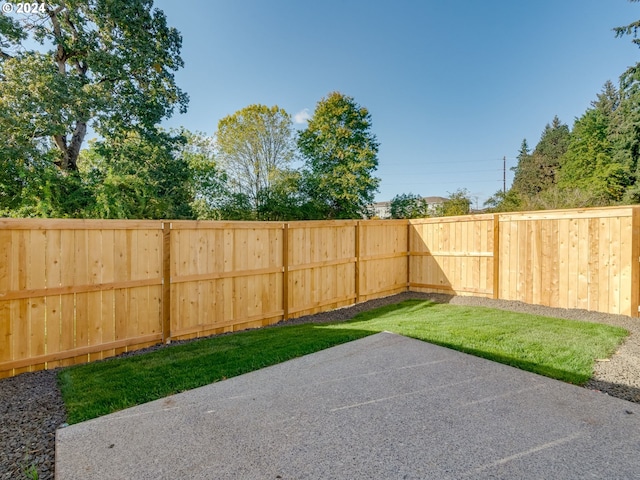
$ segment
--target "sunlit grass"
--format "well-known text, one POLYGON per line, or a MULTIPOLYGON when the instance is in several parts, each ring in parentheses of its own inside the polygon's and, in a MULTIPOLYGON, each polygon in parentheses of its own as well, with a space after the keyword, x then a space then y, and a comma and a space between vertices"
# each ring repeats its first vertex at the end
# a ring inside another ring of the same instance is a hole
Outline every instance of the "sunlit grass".
POLYGON ((350 321, 330 324, 308 324, 255 330, 199 340, 136 356, 71 367, 60 371, 58 378, 67 410, 69 423, 75 423, 245 373, 382 331, 389 331, 469 353, 568 382, 582 384, 591 377, 595 359, 609 357, 627 334, 624 329, 598 324, 536 316, 494 309, 437 304, 427 301, 412 300, 362 313, 350 321))

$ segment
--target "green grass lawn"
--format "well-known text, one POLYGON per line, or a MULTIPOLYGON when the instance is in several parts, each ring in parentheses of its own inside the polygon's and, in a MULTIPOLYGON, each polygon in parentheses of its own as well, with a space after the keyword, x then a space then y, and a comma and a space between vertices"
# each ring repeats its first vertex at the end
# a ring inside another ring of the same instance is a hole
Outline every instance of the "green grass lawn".
POLYGON ((58 380, 67 410, 69 423, 75 423, 228 378, 386 330, 469 353, 578 385, 583 384, 591 377, 595 359, 609 357, 628 334, 624 329, 598 324, 542 317, 486 308, 457 306, 410 299, 405 302, 362 313, 350 321, 330 324, 309 324, 254 330, 199 340, 141 355, 70 367, 59 371, 58 380))

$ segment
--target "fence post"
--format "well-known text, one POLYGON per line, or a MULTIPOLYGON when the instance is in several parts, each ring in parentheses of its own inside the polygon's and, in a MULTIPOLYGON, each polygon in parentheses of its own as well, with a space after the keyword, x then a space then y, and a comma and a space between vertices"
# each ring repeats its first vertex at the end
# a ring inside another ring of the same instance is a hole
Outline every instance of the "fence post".
POLYGON ((493 299, 500 299, 500 277, 499 279, 500 271, 500 229, 499 225, 500 215, 498 214, 494 214, 493 219, 494 224, 493 225, 493 299))
POLYGON ((162 222, 163 239, 162 264, 162 294, 161 298, 162 306, 162 342, 166 344, 170 343, 171 339, 171 227, 171 223, 162 222))
POLYGON ((288 293, 289 285, 289 250, 288 246, 289 240, 289 224, 285 223, 283 226, 283 253, 282 251, 283 259, 283 283, 282 287, 283 303, 283 320, 286 321, 289 316, 289 291, 288 293))
POLYGON ((355 295, 356 293, 355 304, 360 303, 360 232, 360 221, 356 221, 355 230, 355 295))
POLYGON ((632 252, 631 265, 632 274, 631 283, 631 309, 630 316, 635 317, 639 317, 640 315, 639 308, 640 310, 640 206, 632 206, 632 229, 631 248, 632 252))
POLYGON ((410 273, 411 259, 411 239, 412 225, 410 220, 407 220, 407 276, 406 291, 411 291, 411 277, 410 273))

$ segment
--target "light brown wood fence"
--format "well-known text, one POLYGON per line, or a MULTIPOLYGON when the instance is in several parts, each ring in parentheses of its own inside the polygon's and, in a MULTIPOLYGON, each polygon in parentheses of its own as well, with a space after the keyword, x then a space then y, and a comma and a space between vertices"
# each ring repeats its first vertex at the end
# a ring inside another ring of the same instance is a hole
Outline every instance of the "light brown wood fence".
POLYGON ((117 354, 129 349, 155 344, 162 340, 162 226, 161 222, 50 220, 1 220, 0 225, 0 375, 18 374, 27 371, 85 362, 117 354))
POLYGON ((470 216, 417 220, 410 221, 411 242, 410 285, 411 289, 416 291, 463 295, 472 295, 493 297, 494 287, 494 215, 474 215, 470 216))
POLYGON ((505 214, 498 217, 500 261, 498 274, 499 283, 496 298, 564 308, 578 308, 623 315, 638 316, 638 296, 640 292, 640 238, 639 207, 628 207, 505 214))
POLYGON ((403 221, 223 222, 0 219, 0 377, 100 359, 172 339, 182 339, 269 325, 288 318, 320 312, 408 290, 482 296, 567 308, 579 308, 638 317, 640 298, 640 207, 627 207, 472 216, 403 221))

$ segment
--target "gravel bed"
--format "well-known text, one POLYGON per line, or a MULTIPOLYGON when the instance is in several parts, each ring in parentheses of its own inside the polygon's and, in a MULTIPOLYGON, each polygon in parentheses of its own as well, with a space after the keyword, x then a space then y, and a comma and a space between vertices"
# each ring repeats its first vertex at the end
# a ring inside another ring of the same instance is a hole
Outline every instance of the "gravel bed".
MULTIPOLYGON (((54 479, 55 429, 65 422, 66 414, 56 381, 56 370, 22 374, 16 377, 0 380, 0 480, 37 478, 41 480, 54 479), (36 469, 38 476, 28 474, 36 469)), ((616 397, 640 403, 640 319, 580 310, 559 309, 526 304, 518 302, 469 297, 407 292, 324 313, 302 317, 279 323, 278 326, 313 322, 326 322, 347 320, 360 312, 409 299, 430 299, 437 302, 473 306, 482 306, 555 317, 608 324, 622 327, 632 333, 610 360, 597 362, 593 378, 585 386, 616 397)), ((162 345, 124 354, 129 356, 172 346, 181 342, 174 342, 170 346, 162 345)))

